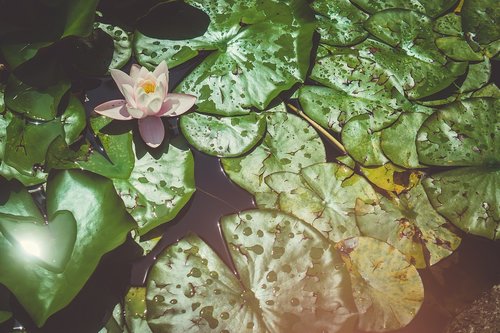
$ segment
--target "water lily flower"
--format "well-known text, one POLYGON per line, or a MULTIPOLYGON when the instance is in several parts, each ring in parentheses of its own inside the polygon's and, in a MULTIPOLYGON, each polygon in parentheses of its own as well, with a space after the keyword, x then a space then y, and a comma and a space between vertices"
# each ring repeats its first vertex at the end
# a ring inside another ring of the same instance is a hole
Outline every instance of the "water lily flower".
POLYGON ((152 73, 144 67, 133 64, 129 75, 119 70, 113 69, 110 70, 111 75, 125 99, 112 100, 95 107, 94 112, 116 120, 123 120, 138 119, 139 131, 142 138, 146 144, 154 148, 158 147, 162 142, 165 135, 165 131, 161 117, 173 117, 181 115, 190 109, 196 101, 196 97, 188 94, 168 93, 168 68, 166 62, 162 61, 152 73))

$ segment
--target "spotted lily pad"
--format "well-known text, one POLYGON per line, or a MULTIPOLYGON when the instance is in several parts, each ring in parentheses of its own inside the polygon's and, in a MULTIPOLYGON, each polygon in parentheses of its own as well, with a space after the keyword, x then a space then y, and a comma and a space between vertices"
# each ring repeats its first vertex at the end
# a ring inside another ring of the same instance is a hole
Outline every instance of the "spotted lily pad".
POLYGON ((254 113, 242 116, 226 117, 213 116, 196 113, 192 113, 181 117, 180 127, 187 140, 197 149, 212 156, 227 157, 232 157, 239 156, 245 153, 255 146, 265 133, 266 125, 266 120, 263 115, 254 113))
POLYGON ((100 29, 106 33, 113 38, 114 48, 113 56, 110 64, 109 65, 109 69, 118 69, 124 66, 128 62, 132 55, 132 36, 128 33, 119 27, 99 22, 94 23, 94 28, 100 29))
POLYGON ((302 169, 298 174, 290 172, 282 172, 274 173, 266 177, 266 184, 278 195, 277 206, 280 210, 294 215, 309 223, 331 240, 335 242, 351 237, 360 235, 355 220, 354 209, 357 199, 370 203, 378 198, 370 184, 363 178, 357 175, 349 167, 333 163, 319 163, 302 169))
POLYGON ((423 184, 435 209, 464 231, 494 239, 498 238, 498 227, 500 223, 500 213, 497 202, 498 194, 498 185, 499 169, 500 143, 498 134, 500 130, 497 110, 499 109, 498 99, 490 98, 474 98, 456 102, 445 107, 425 121, 418 134, 417 147, 420 160, 426 164, 463 167, 431 175, 423 184))
POLYGON ((340 242, 336 246, 350 273, 355 302, 360 314, 358 327, 366 331, 375 331, 379 332, 395 330, 405 326, 413 319, 423 303, 424 295, 423 284, 415 267, 408 262, 403 254, 387 243, 368 237, 355 237, 340 242))
POLYGON ((279 212, 253 210, 225 217, 221 221, 221 227, 236 269, 238 276, 197 236, 191 235, 166 249, 158 258, 148 277, 147 292, 148 322, 153 332, 302 332, 306 331, 350 332, 355 322, 355 318, 347 273, 331 243, 312 227, 293 217, 279 212))
POLYGON ((262 143, 255 148, 252 152, 245 156, 237 158, 222 158, 222 164, 230 179, 243 188, 251 193, 270 191, 263 179, 268 175, 280 171, 298 172, 302 168, 320 162, 326 162, 325 149, 321 140, 316 131, 303 120, 297 116, 283 112, 271 112, 266 115, 267 123, 267 132, 262 143))
POLYGON ((254 0, 246 2, 227 0, 223 1, 209 0, 190 0, 186 2, 206 13, 210 19, 210 25, 202 36, 186 39, 160 39, 152 38, 138 32, 134 41, 134 47, 139 63, 151 67, 155 66, 165 59, 172 67, 197 55, 202 50, 212 51, 183 81, 175 91, 192 94, 198 97, 197 107, 201 112, 223 115, 239 115, 248 113, 252 107, 263 110, 281 92, 289 89, 295 84, 304 80, 308 69, 314 23, 313 16, 309 11, 305 3, 299 5, 298 1, 289 4, 278 1, 270 1, 262 2, 254 0))
POLYGON ((318 21, 318 27, 317 29, 321 36, 321 42, 333 45, 346 46, 355 44, 363 40, 367 36, 367 32, 363 28, 363 22, 368 18, 367 14, 360 10, 348 0, 339 0, 335 1, 321 0, 316 0, 310 5, 316 13, 316 17, 318 21))
POLYGON ((374 167, 370 168, 361 166, 360 169, 364 176, 373 184, 382 189, 399 194, 412 188, 418 183, 423 173, 416 171, 408 170, 397 166, 390 162, 378 167, 374 167))
POLYGON ((356 204, 356 219, 362 234, 371 237, 387 242, 399 250, 418 268, 425 268, 428 264, 433 265, 451 254, 460 245, 460 237, 452 231, 448 222, 434 210, 427 197, 422 185, 417 185, 411 190, 400 195, 393 200, 382 197, 378 203, 367 204, 359 199, 356 204), (428 262, 425 253, 429 254, 428 262))
POLYGON ((452 7, 458 0, 418 0, 414 1, 398 0, 353 0, 351 1, 370 13, 374 13, 388 9, 398 8, 401 9, 410 9, 427 15, 433 17, 438 16, 452 7))
MULTIPOLYGON (((47 211, 49 218, 59 211, 70 211, 76 222, 76 238, 71 256, 62 273, 56 273, 34 264, 30 258, 22 255, 22 251, 15 247, 4 237, 0 235, 0 280, 15 296, 38 326, 42 326, 49 316, 68 305, 82 288, 97 266, 102 256, 124 242, 127 234, 136 224, 128 214, 109 180, 93 174, 73 170, 55 173, 47 185, 47 211)), ((0 209, 1 213, 38 219, 42 218, 30 196, 24 188, 19 189, 12 183, 6 185, 2 184, 2 193, 10 194, 9 198, 0 209)))
POLYGON ((117 192, 124 202, 127 210, 138 223, 138 231, 141 236, 159 225, 173 219, 189 200, 195 190, 194 175, 194 160, 191 152, 184 141, 179 137, 166 144, 158 151, 150 152, 141 140, 135 140, 135 164, 129 178, 124 179, 118 178, 112 179, 117 192))
POLYGON ((493 0, 466 0, 463 5, 461 15, 462 13, 462 24, 465 33, 470 35, 472 39, 480 44, 487 44, 500 40, 500 7, 497 1, 493 0))

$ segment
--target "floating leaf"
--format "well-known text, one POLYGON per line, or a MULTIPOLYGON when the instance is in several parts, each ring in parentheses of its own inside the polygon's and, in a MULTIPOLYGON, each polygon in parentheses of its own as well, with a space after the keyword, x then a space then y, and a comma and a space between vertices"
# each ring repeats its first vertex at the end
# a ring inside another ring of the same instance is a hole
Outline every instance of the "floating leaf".
POLYGON ((463 36, 461 20, 461 16, 453 12, 440 17, 433 21, 433 30, 438 33, 443 35, 460 37, 463 36))
POLYGON ((466 40, 461 37, 442 37, 435 40, 436 45, 445 55, 454 60, 459 61, 479 61, 483 59, 483 55, 479 52, 475 52, 467 42, 466 40))
POLYGON ((500 122, 498 116, 500 104, 498 99, 488 98, 475 98, 462 101, 458 101, 443 108, 428 118, 419 130, 417 144, 418 155, 421 162, 429 165, 452 166, 471 166, 494 165, 499 163, 500 153, 500 136, 496 135, 500 132, 500 122))
POLYGON ((130 59, 132 55, 132 39, 131 35, 119 27, 99 22, 94 23, 94 28, 100 29, 106 33, 113 38, 114 48, 113 57, 109 65, 109 69, 118 69, 124 66, 130 59))
POLYGON ((428 264, 433 265, 451 254, 460 245, 460 238, 452 231, 448 222, 433 209, 422 186, 418 185, 409 191, 401 194, 398 198, 392 200, 382 197, 378 203, 368 204, 358 199, 356 205, 356 219, 362 235, 372 237, 387 242, 406 255, 407 259, 418 268, 423 268, 427 267, 426 253, 430 254, 428 264))
POLYGON ((439 173, 432 175, 423 181, 424 186, 431 202, 433 206, 439 213, 447 218, 455 225, 466 232, 492 239, 500 239, 500 209, 498 204, 499 190, 497 185, 500 181, 500 170, 497 168, 479 167, 465 167, 439 173))
POLYGON ((180 127, 187 140, 197 149, 212 156, 227 157, 232 157, 239 156, 245 153, 255 146, 265 133, 266 125, 266 120, 263 115, 254 113, 249 115, 229 117, 211 116, 198 113, 192 113, 187 115, 182 116, 180 122, 180 127))
POLYGON ((485 58, 484 61, 477 63, 469 65, 468 73, 465 80, 462 84, 459 91, 463 93, 477 90, 483 87, 489 82, 491 74, 491 64, 488 58, 485 58))
POLYGON ((86 115, 85 110, 83 106, 79 100, 72 95, 69 100, 69 103, 65 111, 61 117, 61 122, 62 122, 65 135, 65 140, 68 145, 73 143, 78 140, 80 136, 86 125, 86 115))
POLYGON ((418 0, 414 1, 398 0, 353 0, 351 1, 370 13, 374 13, 388 9, 396 8, 413 10, 427 15, 433 17, 438 16, 442 13, 450 9, 458 0, 418 0))
POLYGON ((23 114, 28 117, 37 120, 49 121, 54 119, 56 116, 59 104, 62 98, 70 88, 70 84, 69 81, 61 81, 45 88, 36 88, 25 83, 18 79, 14 75, 10 75, 5 91, 5 103, 8 109, 23 114))
MULTIPOLYGON (((417 137, 417 133, 420 127, 429 116, 429 113, 415 112, 410 112, 406 113, 402 113, 399 117, 398 120, 389 127, 381 131, 380 144, 382 150, 385 156, 395 164, 409 169, 426 167, 419 163, 417 152, 417 148, 415 142, 417 137)), ((429 109, 431 114, 433 109, 429 109)))
POLYGON ((0 214, 0 229, 5 237, 10 240, 13 245, 17 246, 42 266, 57 273, 62 273, 64 270, 73 250, 77 233, 76 226, 76 222, 72 214, 68 211, 57 211, 45 225, 44 219, 36 220, 32 218, 20 217, 13 215, 0 214))
POLYGON ((142 235, 159 225, 173 219, 189 200, 195 190, 194 173, 194 160, 190 150, 182 139, 178 138, 171 141, 168 145, 164 144, 159 151, 149 151, 141 140, 135 140, 135 164, 129 178, 124 179, 116 178, 112 179, 117 192, 122 199, 128 212, 132 215, 138 224, 138 233, 142 235))
POLYGON ((462 23, 464 32, 469 35, 480 44, 488 44, 496 41, 500 39, 500 7, 496 0, 465 0, 461 11, 462 17, 462 23))
POLYGON ((240 115, 248 113, 253 106, 262 110, 281 92, 289 89, 295 84, 304 80, 308 69, 314 27, 313 18, 308 12, 306 5, 288 4, 276 1, 261 2, 253 0, 248 2, 204 0, 189 0, 189 4, 205 12, 210 17, 210 25, 202 36, 186 39, 160 39, 152 38, 138 32, 134 41, 134 49, 139 63, 152 68, 165 59, 172 67, 197 55, 200 50, 209 50, 213 51, 185 78, 175 91, 192 94, 198 97, 197 107, 201 112, 223 115, 240 115))
POLYGON ((358 327, 366 331, 388 331, 398 329, 405 326, 413 319, 423 303, 424 295, 423 284, 415 267, 409 264, 404 255, 387 243, 368 237, 355 237, 340 242, 336 246, 350 273, 355 303, 360 313, 358 327))
POLYGON ((109 157, 111 162, 98 152, 88 143, 81 145, 77 151, 70 149, 62 138, 56 139, 51 145, 47 154, 47 165, 49 169, 78 169, 87 170, 109 178, 120 179, 128 179, 133 169, 135 157, 132 148, 132 135, 128 130, 128 124, 121 125, 121 124, 112 123, 112 119, 103 117, 91 118, 91 124, 109 157), (114 124, 118 127, 117 132, 114 132, 114 124))
MULTIPOLYGON (((47 185, 47 210, 49 218, 58 211, 67 210, 73 214, 77 224, 77 235, 73 251, 64 271, 59 274, 49 271, 37 265, 33 265, 32 261, 15 248, 4 237, 0 237, 0 281, 7 286, 30 315, 38 326, 42 326, 49 316, 68 305, 81 289, 96 267, 103 255, 123 243, 128 232, 134 227, 135 223, 127 213, 120 199, 116 194, 111 182, 99 176, 77 171, 64 171, 54 175, 47 185)), ((28 217, 34 215, 29 211, 23 211, 24 207, 35 206, 27 192, 23 189, 23 196, 16 195, 12 192, 5 206, 1 208, 1 212, 28 217)), ((3 192, 9 191, 10 187, 2 188, 3 192)))
POLYGON ((267 133, 262 143, 246 156, 237 158, 222 158, 222 164, 226 173, 232 181, 251 193, 270 191, 263 179, 268 175, 280 171, 298 172, 302 168, 317 163, 326 161, 325 149, 320 138, 313 128, 300 118, 294 115, 282 112, 267 113, 267 133))
POLYGON ((399 194, 414 187, 419 181, 422 173, 401 168, 389 162, 379 167, 370 168, 364 167, 360 167, 363 174, 371 183, 387 191, 399 194))
POLYGON ((310 5, 316 13, 316 18, 318 21, 318 25, 317 29, 321 36, 321 42, 332 45, 345 46, 356 44, 366 38, 367 33, 363 28, 363 23, 368 17, 368 15, 353 5, 347 0, 327 1, 329 0, 316 0, 310 5))
POLYGON ((148 277, 147 292, 148 322, 153 332, 184 332, 192 330, 207 332, 301 332, 308 331, 350 332, 354 323, 353 307, 347 275, 339 257, 325 238, 315 229, 295 218, 278 212, 253 210, 225 217, 220 223, 238 274, 238 278, 201 239, 192 235, 169 247, 159 256, 148 277))
POLYGON ((358 198, 369 203, 377 199, 377 195, 367 181, 354 173, 351 169, 345 166, 333 163, 319 163, 302 169, 299 174, 288 172, 282 172, 274 173, 266 177, 266 183, 272 190, 278 194, 277 207, 282 211, 292 214, 309 223, 331 240, 337 242, 343 239, 359 235, 359 231, 355 223, 354 207, 358 198))

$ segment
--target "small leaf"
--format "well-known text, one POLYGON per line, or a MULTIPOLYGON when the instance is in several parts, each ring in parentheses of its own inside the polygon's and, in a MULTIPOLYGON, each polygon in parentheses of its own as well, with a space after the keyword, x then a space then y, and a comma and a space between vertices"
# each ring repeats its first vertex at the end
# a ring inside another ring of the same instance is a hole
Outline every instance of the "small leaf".
POLYGON ((380 332, 394 330, 404 327, 413 319, 423 303, 424 295, 423 284, 415 267, 409 264, 404 255, 388 244, 369 237, 355 237, 340 242, 336 246, 350 273, 355 303, 360 313, 358 327, 365 331, 376 331, 380 332))
POLYGON ((209 155, 221 157, 232 157, 239 156, 245 153, 255 146, 265 133, 266 125, 266 120, 264 116, 259 114, 252 114, 243 116, 225 117, 213 116, 196 113, 192 113, 181 117, 180 124, 181 131, 189 142, 197 149, 209 155))
POLYGON ((222 158, 222 164, 227 175, 238 185, 253 194, 257 192, 266 192, 270 190, 263 180, 267 175, 281 171, 297 172, 302 168, 317 163, 326 161, 325 149, 321 140, 316 131, 303 120, 295 115, 282 112, 267 113, 267 132, 262 143, 246 156, 235 158, 222 158))
POLYGON ((332 163, 319 163, 302 169, 299 174, 288 172, 282 172, 274 173, 266 177, 266 184, 278 195, 277 206, 281 211, 292 214, 309 223, 332 241, 337 242, 343 239, 359 235, 355 220, 354 209, 357 198, 370 203, 377 199, 377 195, 367 181, 345 166, 332 163))

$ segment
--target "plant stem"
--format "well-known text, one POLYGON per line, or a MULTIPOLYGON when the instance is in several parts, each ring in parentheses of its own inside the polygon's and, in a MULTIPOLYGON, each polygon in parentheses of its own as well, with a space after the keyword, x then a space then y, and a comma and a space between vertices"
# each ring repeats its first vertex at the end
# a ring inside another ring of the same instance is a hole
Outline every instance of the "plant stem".
POLYGON ((334 137, 326 130, 312 119, 306 115, 303 111, 290 104, 287 104, 287 106, 307 121, 325 137, 335 146, 343 153, 346 154, 347 152, 344 146, 334 137))

